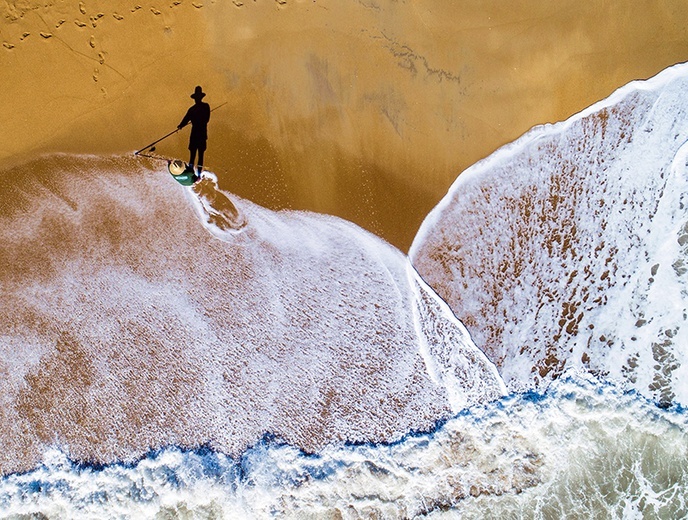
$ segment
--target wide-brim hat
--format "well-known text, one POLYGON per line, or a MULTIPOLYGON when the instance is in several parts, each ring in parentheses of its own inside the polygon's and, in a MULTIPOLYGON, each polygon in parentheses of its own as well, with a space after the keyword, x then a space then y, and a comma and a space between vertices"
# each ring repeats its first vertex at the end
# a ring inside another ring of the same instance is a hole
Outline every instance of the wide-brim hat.
POLYGON ((202 89, 200 86, 196 86, 194 92, 190 97, 194 99, 202 99, 206 95, 203 91, 202 93, 202 89))

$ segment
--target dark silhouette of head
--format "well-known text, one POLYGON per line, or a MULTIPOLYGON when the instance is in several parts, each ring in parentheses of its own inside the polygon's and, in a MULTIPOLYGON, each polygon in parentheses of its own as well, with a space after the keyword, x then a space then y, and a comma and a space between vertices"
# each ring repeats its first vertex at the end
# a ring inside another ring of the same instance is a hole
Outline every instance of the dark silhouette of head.
POLYGON ((202 90, 201 86, 196 86, 194 92, 190 97, 194 99, 196 103, 200 103, 201 101, 205 96, 206 95, 202 90))

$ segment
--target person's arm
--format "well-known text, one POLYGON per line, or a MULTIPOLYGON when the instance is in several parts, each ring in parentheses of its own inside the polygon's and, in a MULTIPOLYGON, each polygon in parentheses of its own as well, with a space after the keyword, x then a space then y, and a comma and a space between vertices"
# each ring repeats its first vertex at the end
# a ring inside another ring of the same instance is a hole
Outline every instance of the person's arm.
POLYGON ((205 108, 205 119, 206 125, 209 121, 211 113, 210 106, 210 105, 206 103, 204 108, 205 108))
POLYGON ((191 108, 190 108, 180 123, 177 128, 180 129, 187 125, 191 120, 191 108))

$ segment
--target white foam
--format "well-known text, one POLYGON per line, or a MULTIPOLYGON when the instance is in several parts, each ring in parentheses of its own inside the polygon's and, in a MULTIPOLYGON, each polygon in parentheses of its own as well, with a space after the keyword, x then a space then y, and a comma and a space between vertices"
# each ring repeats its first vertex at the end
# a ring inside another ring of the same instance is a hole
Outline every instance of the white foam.
POLYGON ((4 219, 0 231, 5 250, 21 259, 25 274, 3 271, 4 296, 0 308, 15 328, 1 337, 0 351, 21 347, 26 364, 0 362, 0 372, 19 366, 3 384, 0 416, 6 419, 0 446, 1 471, 31 467, 45 448, 58 445, 78 460, 110 461, 135 459, 150 450, 170 445, 195 446, 208 444, 227 453, 238 453, 267 432, 278 434, 293 444, 312 451, 328 443, 398 439, 411 429, 424 429, 463 406, 500 397, 504 388, 494 368, 477 350, 457 321, 407 274, 407 257, 381 239, 341 219, 304 212, 273 212, 232 196, 226 199, 211 177, 198 192, 179 187, 170 176, 113 158, 61 158, 66 164, 49 157, 35 167, 54 172, 49 190, 40 190, 26 201, 25 234, 10 234, 14 221, 4 219), (229 201, 246 224, 240 229, 218 227, 211 216, 228 217, 222 204, 229 201), (428 344, 444 373, 442 380, 432 381, 421 352, 428 344), (423 337, 441 331, 441 338, 423 337))
POLYGON ((453 196, 461 192, 464 184, 483 181, 479 178, 486 170, 509 162, 526 148, 537 142, 541 137, 547 137, 557 133, 564 133, 573 125, 585 118, 624 101, 628 97, 639 91, 658 91, 675 80, 681 80, 688 72, 688 63, 681 63, 665 69, 650 79, 633 81, 619 88, 610 96, 575 114, 565 121, 552 124, 538 125, 513 142, 502 147, 487 157, 473 164, 458 176, 449 189, 447 194, 424 220, 409 250, 409 257, 415 257, 415 251, 421 245, 437 223, 437 219, 441 216, 442 210, 452 204, 453 196), (473 178, 478 175, 478 179, 473 178))
POLYGON ((461 174, 443 200, 424 221, 411 249, 412 261, 425 280, 445 298, 459 318, 466 323, 477 345, 497 364, 510 389, 516 390, 546 383, 567 367, 580 367, 621 380, 664 405, 688 400, 684 366, 688 363, 686 348, 687 280, 682 266, 688 261, 686 188, 686 144, 688 140, 688 110, 684 107, 688 89, 688 66, 682 63, 645 82, 634 82, 565 122, 538 127, 461 174))
POLYGON ((586 378, 571 376, 554 384, 547 395, 512 396, 489 405, 479 406, 446 422, 433 433, 411 435, 392 445, 329 446, 311 456, 275 440, 267 440, 249 449, 237 460, 211 451, 187 452, 172 448, 151 455, 131 466, 114 465, 99 469, 75 466, 59 451, 46 452, 43 466, 29 473, 7 477, 0 481, 0 509, 4 515, 42 514, 50 518, 102 518, 215 517, 256 519, 280 517, 289 518, 411 518, 426 515, 433 518, 484 518, 487 510, 491 517, 544 519, 558 517, 615 518, 682 517, 688 509, 688 473, 683 463, 688 455, 688 424, 684 413, 661 411, 638 397, 586 378))
POLYGON ((457 413, 466 407, 488 399, 494 399, 507 393, 506 387, 493 363, 474 345, 467 330, 453 314, 446 303, 440 299, 422 279, 409 261, 407 268, 410 286, 414 289, 415 300, 413 308, 416 327, 420 341, 420 349, 431 377, 446 388, 452 410, 457 413), (473 388, 474 392, 467 393, 465 388, 473 388))
POLYGON ((204 225, 212 235, 222 240, 231 240, 232 236, 242 231, 247 223, 245 216, 231 199, 235 199, 239 205, 243 201, 219 188, 217 176, 211 172, 204 171, 200 180, 186 189, 184 191, 204 225))

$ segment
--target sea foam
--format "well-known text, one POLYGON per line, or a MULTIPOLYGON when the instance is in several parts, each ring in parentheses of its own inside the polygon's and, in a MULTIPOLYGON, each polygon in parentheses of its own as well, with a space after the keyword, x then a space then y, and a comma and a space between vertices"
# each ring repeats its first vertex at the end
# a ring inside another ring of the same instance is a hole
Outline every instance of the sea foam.
POLYGON ((437 208, 426 218, 409 254, 422 277, 444 298, 467 327, 476 342, 496 364, 510 389, 524 389, 547 383, 571 366, 622 381, 664 406, 688 402, 687 296, 688 284, 688 112, 685 101, 688 94, 688 65, 678 65, 647 81, 633 83, 566 122, 538 127, 461 174, 437 208))
POLYGON ((6 477, 0 483, 0 509, 6 516, 38 514, 48 518, 289 518, 398 519, 425 516, 432 518, 598 518, 621 519, 646 518, 681 518, 688 514, 688 474, 684 462, 688 456, 688 431, 685 413, 660 410, 636 394, 624 394, 612 385, 571 374, 554 383, 546 394, 530 393, 514 395, 483 406, 476 406, 441 424, 433 432, 409 434, 393 444, 332 445, 310 455, 276 438, 265 438, 235 459, 207 449, 191 451, 168 447, 133 464, 93 467, 74 464, 63 452, 52 450, 46 454, 40 467, 28 473, 6 477))
POLYGON ((296 211, 273 212, 223 192, 210 178, 198 190, 177 185, 167 173, 121 157, 48 156, 4 175, 0 262, 3 293, 0 316, 7 325, 0 337, 0 418, 0 469, 5 472, 32 468, 47 448, 58 447, 76 460, 100 463, 135 460, 150 450, 170 446, 208 446, 228 454, 237 454, 269 432, 309 452, 330 443, 394 440, 412 429, 425 429, 464 406, 501 397, 505 388, 494 366, 478 350, 443 302, 425 295, 429 288, 415 281, 406 257, 381 239, 342 219, 296 211), (436 366, 441 366, 445 375, 435 379, 436 366))

